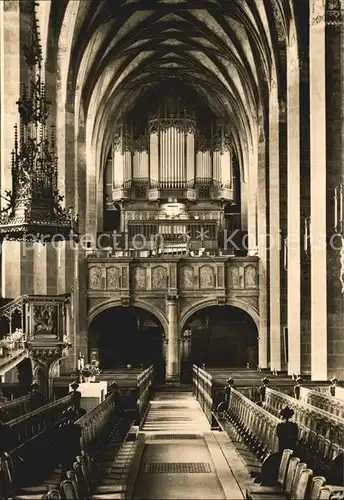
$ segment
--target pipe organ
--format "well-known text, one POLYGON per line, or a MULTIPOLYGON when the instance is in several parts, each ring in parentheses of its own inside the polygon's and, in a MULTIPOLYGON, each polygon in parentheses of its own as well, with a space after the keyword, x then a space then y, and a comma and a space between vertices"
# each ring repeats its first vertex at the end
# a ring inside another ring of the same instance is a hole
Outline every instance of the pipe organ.
POLYGON ((142 121, 142 113, 137 121, 128 118, 116 125, 115 136, 112 147, 112 153, 105 177, 105 197, 107 210, 111 210, 111 203, 121 210, 121 224, 120 231, 131 240, 138 234, 147 240, 159 236, 163 238, 165 247, 196 249, 203 248, 216 249, 219 232, 224 226, 224 208, 226 204, 233 202, 233 152, 228 125, 221 120, 202 119, 178 96, 170 94, 161 102, 142 121))
MULTIPOLYGON (((149 113, 146 130, 137 134, 130 124, 123 122, 117 126, 112 151, 113 189, 127 189, 138 183, 145 183, 148 189, 195 189, 201 185, 208 185, 216 189, 232 189, 232 147, 228 127, 220 121, 210 124, 207 134, 199 130, 195 113, 187 109, 180 99, 170 97, 153 113, 149 113)), ((230 200, 231 192, 223 191, 223 197, 230 200)))

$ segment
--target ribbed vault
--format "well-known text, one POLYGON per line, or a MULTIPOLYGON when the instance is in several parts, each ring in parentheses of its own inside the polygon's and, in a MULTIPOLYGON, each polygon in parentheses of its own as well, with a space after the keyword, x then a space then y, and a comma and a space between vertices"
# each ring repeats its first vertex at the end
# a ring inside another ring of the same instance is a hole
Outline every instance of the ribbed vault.
POLYGON ((96 0, 73 2, 52 0, 50 12, 50 29, 54 34, 60 47, 62 30, 68 31, 68 64, 64 61, 68 92, 66 102, 83 106, 83 113, 87 121, 93 147, 97 149, 96 158, 100 169, 110 147, 115 122, 141 102, 158 92, 162 84, 181 85, 200 98, 214 115, 228 119, 239 158, 243 159, 257 136, 257 125, 260 116, 265 116, 271 81, 276 80, 278 85, 283 88, 285 60, 283 60, 290 24, 293 20, 290 0, 96 0))

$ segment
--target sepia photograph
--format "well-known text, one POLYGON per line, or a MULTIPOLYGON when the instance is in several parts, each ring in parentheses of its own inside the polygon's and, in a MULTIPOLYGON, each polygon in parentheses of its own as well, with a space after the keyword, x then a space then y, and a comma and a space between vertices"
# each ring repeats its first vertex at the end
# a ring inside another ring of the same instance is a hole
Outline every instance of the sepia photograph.
POLYGON ((344 500, 344 0, 0 0, 0 500, 344 500))

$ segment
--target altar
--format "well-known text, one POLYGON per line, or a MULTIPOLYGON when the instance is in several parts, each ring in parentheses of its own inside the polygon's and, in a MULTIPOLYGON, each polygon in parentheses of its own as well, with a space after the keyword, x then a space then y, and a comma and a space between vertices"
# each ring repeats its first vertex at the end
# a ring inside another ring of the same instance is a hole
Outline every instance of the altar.
MULTIPOLYGON (((108 392, 107 381, 102 381, 98 382, 84 382, 80 384, 77 390, 81 393, 80 407, 88 412, 104 400, 108 392)), ((72 385, 71 383, 69 386, 69 392, 73 392, 72 385)))

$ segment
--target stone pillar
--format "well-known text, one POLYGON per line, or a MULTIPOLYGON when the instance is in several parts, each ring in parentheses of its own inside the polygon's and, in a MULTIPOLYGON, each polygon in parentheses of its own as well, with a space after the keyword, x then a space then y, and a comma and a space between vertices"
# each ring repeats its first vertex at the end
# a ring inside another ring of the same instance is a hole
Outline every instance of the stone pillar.
POLYGON ((326 236, 326 73, 325 50, 325 9, 323 0, 313 0, 310 16, 310 102, 311 172, 311 375, 313 380, 327 380, 327 294, 326 245, 316 244, 317 238, 326 236))
POLYGON ((310 106, 311 176, 311 372, 312 380, 326 380, 333 375, 340 377, 344 375, 343 302, 340 279, 340 252, 332 238, 334 231, 334 187, 340 183, 343 170, 343 104, 342 100, 343 70, 343 27, 340 1, 312 0, 310 15, 310 106))
POLYGON ((287 51, 287 101, 288 105, 287 112, 288 161, 287 170, 287 208, 288 212, 287 223, 287 245, 286 249, 287 255, 287 292, 288 296, 287 305, 288 347, 288 374, 301 373, 301 269, 300 254, 301 250, 300 233, 300 116, 300 78, 298 58, 298 50, 295 31, 292 32, 287 51))
POLYGON ((269 236, 268 240, 269 248, 270 310, 270 355, 271 369, 281 370, 281 295, 280 284, 281 280, 280 265, 280 179, 279 162, 280 158, 279 139, 279 111, 277 82, 273 80, 270 93, 269 112, 269 204, 270 208, 269 219, 269 236))
POLYGON ((258 232, 259 236, 258 243, 258 248, 260 261, 259 266, 259 311, 260 313, 259 326, 258 365, 263 369, 268 369, 268 301, 267 278, 267 269, 268 265, 267 256, 267 214, 266 191, 266 144, 262 122, 259 127, 258 150, 258 194, 257 198, 258 214, 258 232))
POLYGON ((178 318, 178 303, 176 295, 169 295, 167 298, 167 309, 168 327, 168 331, 166 365, 166 381, 175 382, 179 382, 180 374, 180 366, 179 343, 178 318))

